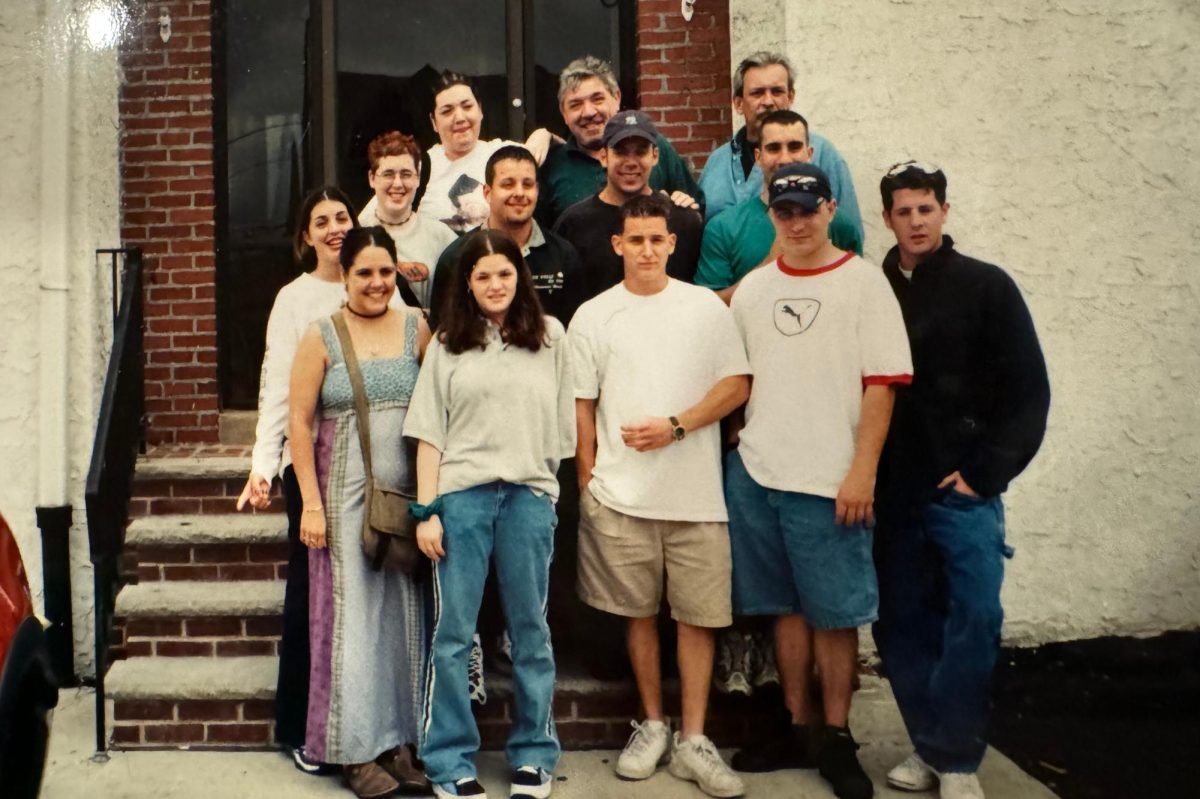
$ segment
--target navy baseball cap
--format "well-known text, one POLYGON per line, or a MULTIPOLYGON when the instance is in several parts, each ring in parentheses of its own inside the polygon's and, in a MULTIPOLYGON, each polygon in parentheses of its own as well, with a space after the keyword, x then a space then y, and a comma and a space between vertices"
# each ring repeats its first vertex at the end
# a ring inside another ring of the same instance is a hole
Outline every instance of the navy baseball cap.
POLYGON ((635 110, 621 111, 609 119, 605 126, 603 134, 603 144, 605 148, 611 148, 623 140, 633 137, 644 138, 653 144, 657 143, 657 131, 652 121, 645 113, 635 110))
POLYGON ((768 187, 769 207, 775 207, 780 204, 788 203, 795 204, 808 211, 814 211, 823 203, 832 199, 832 190, 826 174, 818 167, 810 163, 799 162, 782 166, 775 174, 768 187))

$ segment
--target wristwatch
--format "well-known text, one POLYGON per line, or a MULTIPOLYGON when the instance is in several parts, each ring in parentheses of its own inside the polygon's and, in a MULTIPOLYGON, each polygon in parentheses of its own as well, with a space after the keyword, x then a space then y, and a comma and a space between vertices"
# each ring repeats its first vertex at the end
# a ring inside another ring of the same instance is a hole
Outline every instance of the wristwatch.
POLYGON ((674 441, 678 441, 683 440, 686 434, 686 430, 680 423, 677 417, 673 416, 669 416, 668 419, 672 427, 672 436, 674 441))

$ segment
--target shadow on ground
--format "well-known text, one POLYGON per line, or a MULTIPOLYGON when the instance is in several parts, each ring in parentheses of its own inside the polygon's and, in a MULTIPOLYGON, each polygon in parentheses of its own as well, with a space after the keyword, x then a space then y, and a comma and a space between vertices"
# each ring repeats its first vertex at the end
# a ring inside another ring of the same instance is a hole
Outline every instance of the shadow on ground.
POLYGON ((1195 747, 1200 739, 1200 631, 1169 634, 1150 639, 1108 638, 1005 651, 997 673, 996 707, 990 743, 1064 799, 1131 799, 1200 796, 1200 758, 1195 747))

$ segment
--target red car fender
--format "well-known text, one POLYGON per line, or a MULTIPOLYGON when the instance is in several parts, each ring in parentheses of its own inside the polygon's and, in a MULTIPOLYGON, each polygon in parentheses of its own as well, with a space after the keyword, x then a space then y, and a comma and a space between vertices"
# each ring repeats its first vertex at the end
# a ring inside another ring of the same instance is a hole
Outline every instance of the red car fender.
POLYGON ((0 515, 0 673, 3 673, 3 667, 11 644, 17 629, 23 619, 33 614, 33 604, 20 552, 12 532, 4 519, 0 515))

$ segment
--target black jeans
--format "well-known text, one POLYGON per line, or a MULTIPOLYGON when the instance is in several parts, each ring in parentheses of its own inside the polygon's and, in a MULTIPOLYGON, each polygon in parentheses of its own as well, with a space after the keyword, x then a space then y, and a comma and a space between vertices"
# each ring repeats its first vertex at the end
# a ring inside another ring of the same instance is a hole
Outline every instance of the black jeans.
POLYGON ((278 680, 275 698, 276 740, 282 747, 295 748, 303 746, 306 735, 308 704, 310 661, 309 638, 309 594, 308 549, 299 539, 302 500, 298 484, 292 467, 288 465, 283 474, 282 484, 288 523, 288 564, 282 624, 282 639, 280 644, 278 680))

